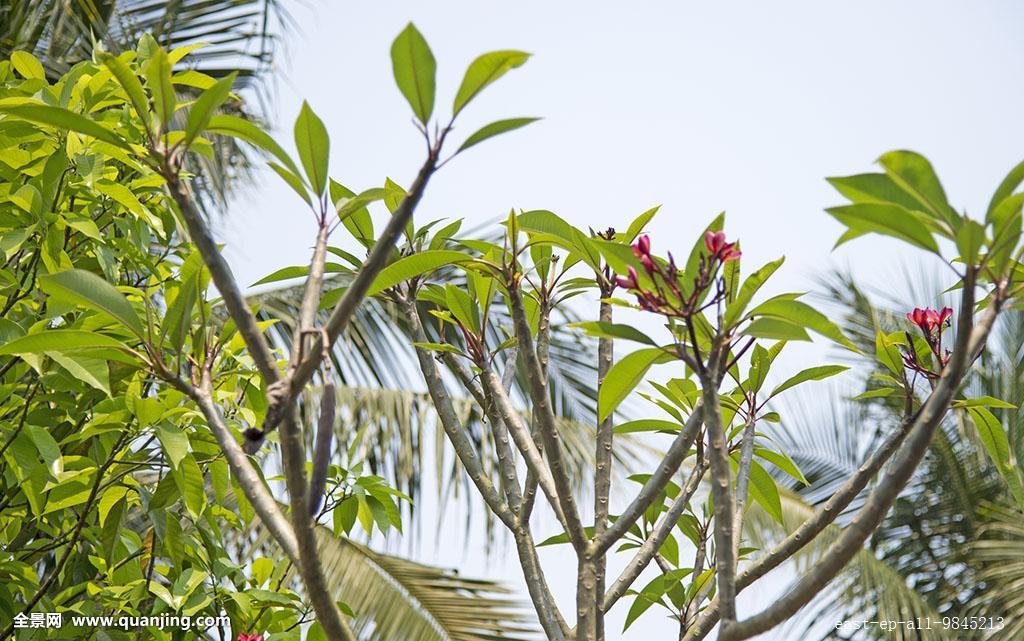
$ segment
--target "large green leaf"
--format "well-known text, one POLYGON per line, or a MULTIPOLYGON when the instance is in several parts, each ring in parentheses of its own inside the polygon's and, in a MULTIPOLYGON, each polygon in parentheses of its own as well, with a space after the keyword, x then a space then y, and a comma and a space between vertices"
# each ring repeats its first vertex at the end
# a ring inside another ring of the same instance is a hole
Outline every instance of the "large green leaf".
POLYGON ((878 161, 895 183, 920 202, 924 210, 955 228, 960 218, 949 204, 944 190, 931 164, 924 156, 912 151, 898 150, 883 154, 878 161))
POLYGON ((0 105, 0 113, 6 113, 17 116, 30 121, 84 134, 124 149, 132 150, 127 142, 113 132, 96 122, 80 114, 58 107, 40 104, 23 103, 0 105))
POLYGON ((299 156, 306 175, 314 191, 318 196, 323 194, 327 185, 329 153, 329 140, 326 128, 320 119, 304 100, 294 127, 295 141, 299 156))
POLYGON ((647 371, 656 363, 670 357, 662 348, 648 348, 635 351, 616 362, 608 372, 599 392, 598 403, 598 418, 602 421, 613 413, 616 409, 642 380, 647 371))
POLYGON ((113 338, 90 331, 66 329, 49 329, 43 332, 22 336, 9 341, 0 347, 0 354, 35 354, 47 352, 101 348, 126 348, 125 344, 113 338))
POLYGON ((471 63, 467 70, 454 100, 453 111, 456 115, 481 91, 508 71, 524 64, 528 59, 530 54, 519 51, 509 50, 503 50, 483 54, 471 63))
POLYGON ((409 23, 393 42, 391 49, 392 66, 395 80, 402 94, 406 98, 420 122, 426 125, 430 118, 434 107, 436 75, 436 62, 427 42, 413 24, 409 23))
POLYGON ((40 286, 43 291, 51 295, 109 315, 141 338, 145 338, 144 326, 131 304, 124 295, 102 278, 90 272, 76 269, 40 277, 40 286))
POLYGON ((783 296, 771 299, 757 306, 750 312, 750 316, 763 316, 777 318, 811 330, 844 346, 854 351, 859 351, 855 344, 850 341, 834 322, 821 312, 804 302, 787 298, 783 296))
POLYGON ((449 250, 426 250, 400 259, 389 265, 381 271, 375 279, 366 295, 371 296, 412 278, 434 270, 446 265, 461 263, 471 261, 472 257, 461 252, 449 250))
POLYGON ((234 72, 214 83, 212 87, 205 90, 190 107, 185 130, 186 134, 184 143, 187 147, 208 125, 214 113, 228 99, 238 73, 234 72))
POLYGON ((150 92, 152 96, 156 115, 160 125, 165 129, 170 125, 176 108, 177 102, 176 96, 171 78, 171 63, 163 49, 157 49, 146 65, 145 72, 150 92))
POLYGON ((830 208, 825 210, 840 222, 857 232, 873 232, 898 238, 934 253, 939 254, 939 249, 929 229, 909 211, 899 206, 881 203, 858 203, 850 205, 830 208))

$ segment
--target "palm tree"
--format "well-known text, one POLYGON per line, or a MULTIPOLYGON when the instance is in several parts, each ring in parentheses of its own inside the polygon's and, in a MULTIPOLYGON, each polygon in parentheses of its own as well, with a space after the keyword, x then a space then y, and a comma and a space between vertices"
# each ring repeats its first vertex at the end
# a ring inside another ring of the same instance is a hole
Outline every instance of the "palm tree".
MULTIPOLYGON (((1020 640, 1024 632, 1024 511, 990 457, 968 411, 952 411, 918 472, 867 546, 813 609, 809 608, 791 624, 802 633, 812 630, 826 638, 923 640, 964 639, 1020 640), (931 617, 931 629, 865 627, 837 637, 834 628, 817 626, 815 622, 856 619, 906 621, 931 617), (972 629, 971 616, 986 629, 972 629)), ((806 408, 786 414, 776 436, 812 483, 805 488, 790 484, 784 495, 788 524, 796 523, 823 501, 900 419, 900 408, 883 398, 852 402, 840 409, 806 408)), ((1024 460, 1024 312, 1014 309, 1005 314, 992 343, 963 389, 967 398, 990 396, 1008 401, 1017 408, 993 409, 1007 433, 1009 446, 1016 461, 1024 460)), ((867 293, 847 276, 836 273, 825 282, 826 295, 836 303, 846 332, 867 355, 874 353, 875 332, 901 330, 902 310, 907 300, 928 301, 920 292, 934 292, 933 299, 941 303, 944 288, 932 278, 910 272, 906 279, 917 296, 867 293)), ((763 543, 778 535, 778 526, 759 518, 751 535, 763 543)), ((870 390, 874 365, 869 361, 859 361, 863 385, 870 390)), ((813 564, 817 547, 811 546, 797 563, 813 564)))

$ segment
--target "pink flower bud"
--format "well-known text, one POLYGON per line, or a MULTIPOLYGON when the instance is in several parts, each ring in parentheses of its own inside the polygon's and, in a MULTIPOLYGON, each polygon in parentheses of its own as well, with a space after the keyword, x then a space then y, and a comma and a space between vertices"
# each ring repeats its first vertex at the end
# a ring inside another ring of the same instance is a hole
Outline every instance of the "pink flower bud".
POLYGON ((632 266, 627 266, 627 276, 616 275, 615 279, 616 283, 621 287, 628 289, 635 289, 639 287, 638 279, 638 275, 636 271, 632 266))
POLYGON ((637 257, 650 254, 651 245, 650 240, 648 235, 644 234, 639 237, 637 241, 633 246, 634 252, 637 257))

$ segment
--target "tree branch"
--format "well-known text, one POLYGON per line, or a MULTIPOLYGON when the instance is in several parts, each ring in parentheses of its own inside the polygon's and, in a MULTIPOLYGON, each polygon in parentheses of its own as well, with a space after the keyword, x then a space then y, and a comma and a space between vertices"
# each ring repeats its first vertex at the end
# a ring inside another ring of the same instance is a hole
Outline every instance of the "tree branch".
POLYGON ((730 489, 731 470, 729 460, 729 450, 722 422, 721 407, 717 388, 718 380, 716 369, 709 362, 709 370, 700 374, 704 409, 704 417, 709 443, 708 453, 711 475, 711 489, 714 511, 714 534, 718 592, 721 603, 724 629, 736 618, 735 592, 736 548, 734 542, 735 533, 733 527, 735 510, 733 494, 730 489))
POLYGON ((601 538, 595 541, 595 554, 604 554, 613 544, 619 540, 660 495, 671 478, 675 475, 693 444, 702 422, 703 411, 702 404, 698 403, 671 445, 662 461, 634 499, 609 527, 601 538))
POLYGON ((973 268, 969 268, 962 295, 956 346, 933 391, 923 406, 905 443, 856 516, 810 570, 798 579, 785 595, 760 613, 725 628, 719 638, 723 641, 738 641, 765 632, 791 616, 824 588, 862 547, 865 541, 877 527, 925 455, 936 430, 944 417, 966 371, 984 345, 1001 307, 1001 295, 998 291, 977 328, 973 324, 975 280, 973 268))
POLYGON ((559 490, 548 466, 519 414, 512 405, 495 373, 488 368, 482 371, 481 377, 484 384, 484 393, 488 403, 494 405, 499 416, 507 427, 517 448, 522 454, 528 470, 532 472, 549 501, 559 521, 568 535, 570 529, 559 498, 559 490))
POLYGON ((696 491, 708 465, 702 460, 691 472, 686 483, 651 534, 643 543, 629 563, 603 597, 602 610, 606 612, 623 596, 656 555, 672 532, 696 491))
POLYGON ((556 490, 556 503, 560 506, 565 520, 566 530, 574 547, 580 554, 586 549, 588 544, 576 505, 567 471, 562 456, 560 438, 551 403, 547 380, 539 361, 520 294, 515 284, 508 288, 510 307, 520 351, 524 358, 528 387, 538 423, 538 429, 543 440, 556 490))
POLYGON ((269 385, 277 381, 281 376, 268 342, 260 329, 243 296, 229 266, 219 250, 188 188, 181 180, 176 170, 165 164, 161 171, 171 195, 177 204, 190 236, 205 264, 230 316, 233 320, 261 376, 269 385))
MULTIPOLYGON (((428 390, 442 426, 463 466, 489 508, 509 529, 514 530, 516 525, 516 517, 483 470, 476 450, 462 426, 432 355, 427 349, 416 347, 416 354, 428 390)), ((400 304, 406 316, 407 321, 417 342, 428 342, 418 314, 415 303, 410 293, 410 298, 400 299, 400 304)))

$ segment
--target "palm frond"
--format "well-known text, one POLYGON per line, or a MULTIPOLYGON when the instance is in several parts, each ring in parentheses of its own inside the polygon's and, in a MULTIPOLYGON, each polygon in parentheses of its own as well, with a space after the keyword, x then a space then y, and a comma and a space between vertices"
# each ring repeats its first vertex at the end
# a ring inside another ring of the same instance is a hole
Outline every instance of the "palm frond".
POLYGON ((462 577, 455 572, 424 565, 397 557, 377 553, 349 539, 334 537, 330 531, 321 527, 317 531, 321 557, 329 587, 344 597, 346 604, 357 614, 352 625, 362 641, 480 641, 500 639, 514 640, 532 638, 536 631, 521 604, 509 596, 510 590, 490 581, 462 577))
POLYGON ((289 18, 276 0, 0 0, 0 57, 7 58, 14 50, 27 50, 40 58, 48 72, 57 77, 78 62, 90 58, 94 41, 102 42, 109 50, 117 52, 133 48, 142 34, 149 33, 163 46, 173 48, 203 43, 208 45, 195 52, 191 58, 196 66, 206 73, 219 77, 236 70, 243 79, 252 79, 268 68, 282 29, 289 25, 289 18))

